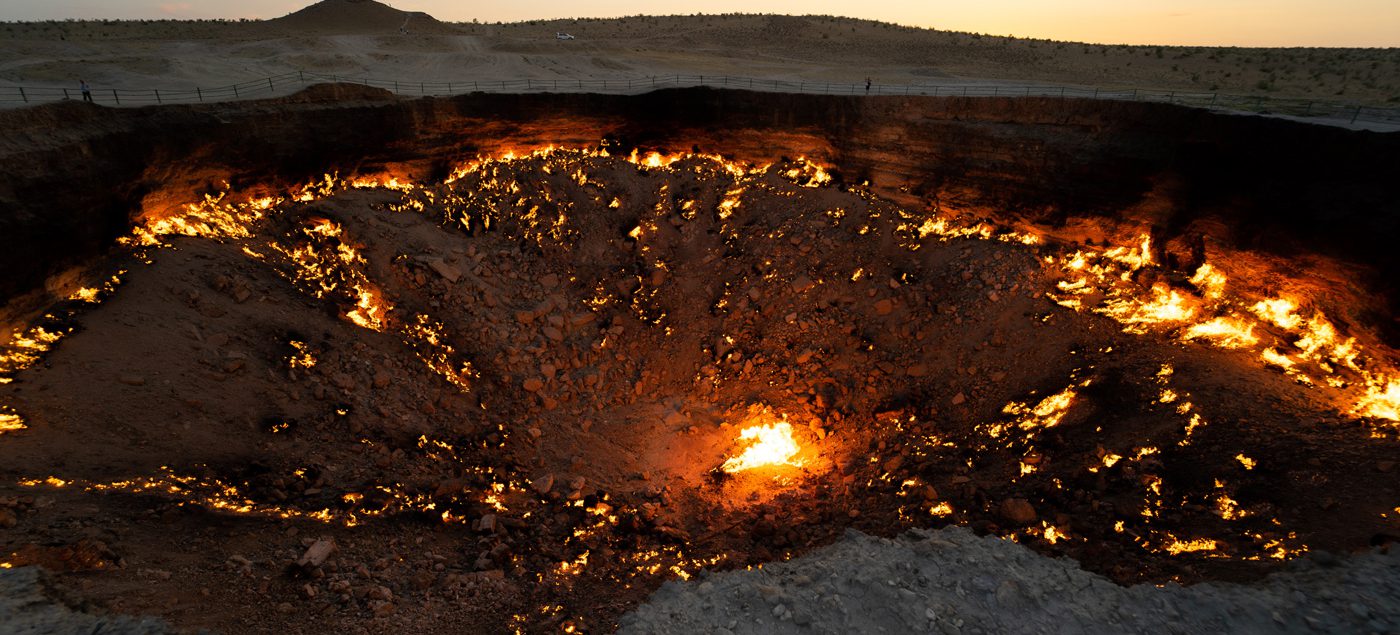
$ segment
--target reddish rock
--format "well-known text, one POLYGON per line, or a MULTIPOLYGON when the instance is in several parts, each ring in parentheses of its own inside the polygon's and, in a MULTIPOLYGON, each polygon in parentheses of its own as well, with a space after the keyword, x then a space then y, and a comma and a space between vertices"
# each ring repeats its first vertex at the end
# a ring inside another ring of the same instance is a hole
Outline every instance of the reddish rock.
POLYGON ((999 515, 1006 520, 1015 524, 1024 525, 1034 522, 1037 518, 1037 514, 1035 510, 1026 499, 1016 498, 1008 498, 1003 501, 999 509, 999 515))

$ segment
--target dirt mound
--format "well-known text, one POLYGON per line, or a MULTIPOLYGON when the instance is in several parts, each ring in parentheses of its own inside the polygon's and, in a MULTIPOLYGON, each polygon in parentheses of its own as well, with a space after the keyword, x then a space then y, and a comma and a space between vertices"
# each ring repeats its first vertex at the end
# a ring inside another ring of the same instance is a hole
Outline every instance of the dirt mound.
POLYGON ((268 25, 282 31, 304 34, 334 35, 339 34, 422 33, 456 33, 458 29, 437 20, 427 13, 403 11, 373 0, 323 0, 286 16, 269 21, 268 25))
POLYGON ((371 87, 353 83, 342 82, 336 83, 316 84, 282 99, 287 103, 305 103, 371 101, 391 101, 399 99, 393 92, 382 88, 371 87))

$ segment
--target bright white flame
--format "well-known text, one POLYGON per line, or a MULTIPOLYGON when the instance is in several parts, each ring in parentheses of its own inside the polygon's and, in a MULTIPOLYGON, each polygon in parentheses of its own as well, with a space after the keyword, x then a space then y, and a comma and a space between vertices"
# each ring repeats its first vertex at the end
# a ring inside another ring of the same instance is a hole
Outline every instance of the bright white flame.
POLYGON ((721 467, 724 472, 733 473, 758 467, 788 465, 796 467, 801 466, 801 462, 794 459, 801 449, 794 438, 791 425, 785 421, 775 423, 751 426, 743 430, 738 441, 750 443, 740 455, 726 460, 721 467))

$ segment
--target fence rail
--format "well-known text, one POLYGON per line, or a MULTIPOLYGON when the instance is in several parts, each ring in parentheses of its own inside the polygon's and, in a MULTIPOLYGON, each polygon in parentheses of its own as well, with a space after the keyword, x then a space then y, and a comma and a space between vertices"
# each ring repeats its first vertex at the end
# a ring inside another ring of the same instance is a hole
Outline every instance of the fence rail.
MULTIPOLYGON (((788 93, 851 95, 899 95, 945 97, 1032 97, 1079 98, 1170 103, 1211 109, 1339 120, 1353 124, 1358 122, 1400 125, 1400 109, 1323 101, 1230 95, 1218 93, 1143 89, 1112 89, 1053 85, 973 84, 876 84, 783 80, 721 75, 675 75, 604 79, 538 79, 435 81, 408 81, 297 71, 214 88, 164 89, 92 88, 90 95, 94 102, 120 106, 212 102, 286 95, 317 83, 351 83, 384 89, 406 96, 445 96, 476 92, 510 93, 591 92, 626 94, 676 87, 712 87, 788 93)), ((0 86, 0 104, 16 105, 82 99, 81 91, 72 87, 0 86)))

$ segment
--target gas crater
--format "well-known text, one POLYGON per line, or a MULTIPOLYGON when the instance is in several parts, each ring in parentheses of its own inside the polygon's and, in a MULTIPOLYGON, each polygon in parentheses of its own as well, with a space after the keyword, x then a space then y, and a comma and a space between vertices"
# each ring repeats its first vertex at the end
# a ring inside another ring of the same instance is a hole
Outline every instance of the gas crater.
POLYGON ((332 624, 417 610, 455 625, 493 631, 603 631, 665 580, 794 557, 839 538, 848 527, 882 535, 955 524, 1012 539, 1123 583, 1254 579, 1311 550, 1354 550, 1394 533, 1400 484, 1351 472, 1394 469, 1400 384, 1382 326, 1365 321, 1361 291, 1328 285, 1355 270, 1317 255, 1304 273, 1288 258, 1121 216, 1044 220, 988 207, 939 205, 811 148, 772 137, 767 160, 742 159, 718 142, 682 151, 612 135, 556 146, 534 129, 427 171, 391 161, 361 163, 298 182, 186 178, 201 166, 165 169, 172 181, 212 183, 200 201, 164 205, 158 187, 112 248, 49 281, 49 304, 17 324, 0 358, 0 444, 7 477, 0 498, 22 529, 5 537, 2 565, 102 572, 94 588, 116 607, 161 613, 178 624, 240 631, 239 615, 266 602, 310 605, 332 624), (131 583, 150 577, 202 593, 199 613, 127 595, 131 583))

